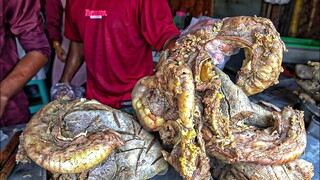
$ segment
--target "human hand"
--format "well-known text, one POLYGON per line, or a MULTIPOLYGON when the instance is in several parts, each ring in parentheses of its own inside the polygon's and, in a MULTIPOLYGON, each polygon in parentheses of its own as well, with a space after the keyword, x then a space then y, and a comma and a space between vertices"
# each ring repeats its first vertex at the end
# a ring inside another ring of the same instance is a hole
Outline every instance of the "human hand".
POLYGON ((85 91, 86 90, 82 87, 72 85, 69 83, 58 83, 52 87, 50 92, 50 96, 52 101, 63 97, 66 96, 70 98, 72 100, 77 98, 81 98, 84 97, 85 91))
POLYGON ((56 53, 58 58, 61 62, 65 62, 66 58, 66 53, 64 49, 62 47, 61 49, 61 45, 59 49, 58 47, 56 50, 56 53))
POLYGON ((55 50, 56 54, 58 58, 61 62, 65 62, 66 58, 66 53, 64 49, 63 49, 58 41, 54 41, 53 46, 53 47, 55 50))

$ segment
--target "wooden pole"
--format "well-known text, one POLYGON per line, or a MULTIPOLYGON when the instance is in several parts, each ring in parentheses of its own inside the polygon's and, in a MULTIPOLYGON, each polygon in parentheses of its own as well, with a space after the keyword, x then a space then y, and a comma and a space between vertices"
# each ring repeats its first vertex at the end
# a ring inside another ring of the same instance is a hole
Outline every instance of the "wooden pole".
POLYGON ((290 28, 289 32, 289 36, 292 37, 296 37, 299 24, 300 13, 302 8, 302 1, 304 0, 295 0, 295 5, 292 19, 290 28))

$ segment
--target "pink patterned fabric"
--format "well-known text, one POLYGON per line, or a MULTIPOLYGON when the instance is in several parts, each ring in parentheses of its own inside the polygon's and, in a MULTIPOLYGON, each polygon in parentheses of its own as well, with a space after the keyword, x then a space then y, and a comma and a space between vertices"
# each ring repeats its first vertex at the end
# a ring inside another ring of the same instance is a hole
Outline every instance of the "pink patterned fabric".
MULTIPOLYGON (((12 70, 19 61, 15 39, 17 37, 21 45, 26 51, 26 52, 35 50, 38 51, 49 58, 51 51, 48 41, 43 29, 43 20, 40 11, 40 0, 22 0, 24 1, 16 0, 0 0, 0 72, 0 80, 2 81, 12 70)), ((11 98, 1 119, 0 120, 0 127, 24 123, 28 122, 30 117, 29 106, 27 98, 22 89, 21 91, 11 98)))

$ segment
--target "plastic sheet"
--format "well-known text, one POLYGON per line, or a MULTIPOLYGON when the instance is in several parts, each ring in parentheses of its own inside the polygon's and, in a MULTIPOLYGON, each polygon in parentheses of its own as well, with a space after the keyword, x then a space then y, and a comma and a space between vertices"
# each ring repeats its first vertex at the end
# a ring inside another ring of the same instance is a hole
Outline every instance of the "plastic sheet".
MULTIPOLYGON (((230 58, 230 56, 238 53, 240 48, 236 47, 236 46, 222 40, 216 39, 211 40, 213 41, 208 42, 205 46, 205 50, 207 51, 213 62, 218 68, 223 69, 225 64, 230 58)), ((215 27, 215 24, 220 20, 218 19, 212 18, 204 16, 203 16, 199 18, 192 18, 190 25, 184 30, 181 33, 180 37, 178 40, 179 43, 182 39, 182 37, 188 34, 191 34, 201 29, 206 30, 210 30, 215 27)))
POLYGON ((289 0, 264 0, 265 2, 273 4, 279 4, 280 5, 287 4, 291 1, 289 0))
POLYGON ((51 88, 50 95, 52 101, 60 98, 64 96, 68 96, 71 100, 73 100, 77 98, 81 98, 84 97, 85 93, 85 89, 84 88, 79 86, 75 86, 69 83, 57 83, 56 85, 51 88))

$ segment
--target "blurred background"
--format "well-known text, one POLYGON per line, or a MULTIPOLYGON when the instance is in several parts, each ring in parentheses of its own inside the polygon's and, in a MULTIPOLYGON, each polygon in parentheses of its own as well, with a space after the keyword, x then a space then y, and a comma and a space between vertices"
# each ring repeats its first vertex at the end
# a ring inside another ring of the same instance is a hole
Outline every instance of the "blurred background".
POLYGON ((168 0, 173 16, 179 15, 181 12, 185 13, 185 28, 193 17, 208 16, 215 18, 220 18, 245 15, 254 16, 254 15, 264 17, 271 19, 281 36, 302 38, 306 38, 320 41, 319 40, 320 21, 319 16, 320 5, 319 0, 168 0))

